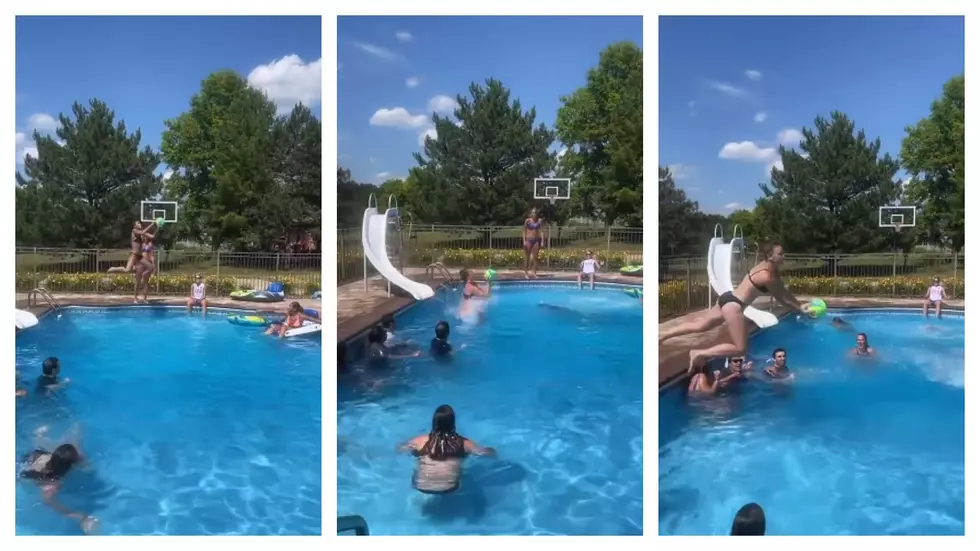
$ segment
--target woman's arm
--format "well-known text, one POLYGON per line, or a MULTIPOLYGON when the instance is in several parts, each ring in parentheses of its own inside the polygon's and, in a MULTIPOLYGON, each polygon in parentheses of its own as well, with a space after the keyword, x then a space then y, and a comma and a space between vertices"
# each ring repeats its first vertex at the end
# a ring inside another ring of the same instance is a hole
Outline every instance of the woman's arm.
POLYGON ((528 236, 527 219, 526 219, 522 226, 522 245, 526 245, 528 241, 528 236))
POLYGON ((491 457, 496 456, 496 449, 489 447, 484 447, 469 439, 464 439, 464 448, 467 453, 480 456, 489 456, 491 457))
POLYGON ((42 492, 42 501, 52 509, 62 515, 79 520, 84 520, 87 516, 65 506, 56 500, 56 496, 60 488, 60 484, 54 483, 44 485, 42 492))
POLYGON ((781 278, 771 278, 770 283, 771 295, 779 302, 785 306, 799 313, 805 313, 799 301, 786 287, 781 278))

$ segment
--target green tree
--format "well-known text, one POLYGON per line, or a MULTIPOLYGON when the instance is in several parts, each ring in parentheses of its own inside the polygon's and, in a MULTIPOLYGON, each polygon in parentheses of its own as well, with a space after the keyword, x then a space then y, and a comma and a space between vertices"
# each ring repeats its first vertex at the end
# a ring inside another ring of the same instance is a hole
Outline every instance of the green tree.
POLYGON ((902 164, 912 178, 905 187, 906 198, 922 208, 916 222, 921 238, 928 242, 948 247, 958 252, 963 249, 965 238, 965 79, 962 75, 953 78, 944 85, 941 97, 932 103, 929 116, 906 128, 906 136, 902 143, 901 154, 902 164))
POLYGON ((377 198, 380 198, 378 187, 370 184, 362 184, 353 180, 349 170, 338 167, 337 174, 338 225, 342 227, 360 227, 362 223, 364 210, 367 206, 369 196, 374 193, 377 198))
POLYGON ((38 156, 28 156, 25 161, 24 174, 16 173, 16 240, 19 245, 66 247, 114 247, 127 246, 132 223, 140 216, 140 201, 151 198, 161 190, 161 179, 153 174, 160 162, 160 156, 148 147, 140 149, 141 131, 129 133, 123 121, 115 122, 115 113, 103 102, 93 98, 86 107, 76 102, 72 108, 72 118, 61 113, 55 138, 34 133, 38 156))
POLYGON ((659 195, 658 199, 659 215, 659 253, 661 257, 685 254, 695 247, 697 242, 697 232, 694 231, 695 217, 699 212, 697 203, 688 199, 685 192, 676 186, 669 168, 661 166, 659 170, 659 195))
POLYGON ((758 248, 764 240, 760 234, 758 226, 758 219, 754 210, 740 209, 731 213, 728 218, 729 226, 728 231, 734 231, 734 225, 739 226, 745 243, 752 249, 758 248))
POLYGON ((554 155, 547 150, 554 140, 553 133, 542 124, 535 126, 536 112, 533 107, 525 113, 519 101, 510 99, 510 92, 499 80, 487 79, 485 88, 473 82, 469 89, 470 97, 459 96, 454 118, 432 114, 437 137, 424 140, 424 154, 415 153, 415 158, 419 166, 409 176, 413 178, 411 205, 425 222, 451 224, 520 224, 527 210, 533 179, 551 171, 554 166, 554 155))
POLYGON ((274 225, 282 218, 268 215, 270 210, 283 210, 283 202, 269 203, 270 198, 276 198, 273 125, 275 117, 275 106, 260 92, 248 86, 244 78, 230 70, 210 74, 203 82, 201 90, 191 98, 190 110, 175 119, 166 120, 162 143, 163 159, 172 169, 181 171, 182 178, 173 179, 167 190, 169 195, 182 203, 181 215, 187 219, 185 226, 195 239, 208 242, 214 251, 226 244, 236 250, 269 249, 271 236, 276 234, 274 225))
POLYGON ((617 223, 632 226, 642 226, 643 158, 643 56, 639 47, 629 41, 609 45, 600 55, 598 66, 588 72, 586 85, 568 96, 563 96, 556 123, 557 137, 569 148, 562 160, 563 168, 574 175, 573 204, 581 215, 600 218, 608 225, 617 223))
POLYGON ((299 241, 304 233, 310 233, 316 242, 317 250, 321 250, 322 212, 322 124, 305 105, 296 105, 288 116, 276 118, 271 131, 274 145, 273 160, 273 173, 274 183, 264 201, 267 205, 276 205, 275 225, 265 225, 270 229, 268 239, 277 239, 276 230, 281 228, 286 237, 293 242, 299 241))
POLYGON ((767 240, 779 240, 790 253, 855 253, 887 250, 890 237, 878 227, 878 207, 892 204, 900 197, 901 188, 896 176, 900 165, 887 154, 880 156, 880 140, 869 141, 863 131, 855 131, 855 124, 842 113, 834 112, 829 120, 817 116, 812 130, 804 127, 801 151, 779 148, 783 167, 771 170, 771 183, 759 185, 765 195, 757 202, 760 236, 767 240))

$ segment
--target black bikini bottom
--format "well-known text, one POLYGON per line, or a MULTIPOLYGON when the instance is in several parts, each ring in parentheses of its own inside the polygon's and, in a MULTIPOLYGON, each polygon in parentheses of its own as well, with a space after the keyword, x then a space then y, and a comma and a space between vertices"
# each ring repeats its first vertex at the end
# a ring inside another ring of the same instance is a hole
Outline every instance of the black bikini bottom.
POLYGON ((717 300, 717 304, 719 308, 723 308, 726 304, 731 303, 737 303, 740 307, 745 308, 745 304, 739 299, 730 291, 727 291, 719 296, 717 300))

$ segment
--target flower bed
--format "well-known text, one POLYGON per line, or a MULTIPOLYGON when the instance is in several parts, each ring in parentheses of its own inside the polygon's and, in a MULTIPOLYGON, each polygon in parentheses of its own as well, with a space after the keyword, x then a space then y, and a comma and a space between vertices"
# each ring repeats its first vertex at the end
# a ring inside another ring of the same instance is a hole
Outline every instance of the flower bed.
MULTIPOLYGON (((53 293, 100 293, 127 294, 133 292, 134 282, 132 274, 17 272, 16 277, 16 292, 25 293, 36 287, 43 287, 53 293)), ((299 277, 284 275, 269 274, 268 276, 223 276, 205 275, 205 281, 209 294, 213 296, 226 296, 233 291, 255 288, 264 289, 268 282, 277 281, 284 285, 286 295, 291 298, 306 297, 322 288, 319 277, 299 277)), ((195 280, 192 273, 154 275, 149 281, 151 294, 174 295, 185 295, 189 293, 190 287, 195 280)))

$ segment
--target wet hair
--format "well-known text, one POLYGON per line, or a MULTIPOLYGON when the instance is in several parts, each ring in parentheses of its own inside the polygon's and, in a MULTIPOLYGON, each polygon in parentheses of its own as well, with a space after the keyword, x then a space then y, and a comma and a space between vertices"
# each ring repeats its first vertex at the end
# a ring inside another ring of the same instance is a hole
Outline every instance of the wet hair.
POLYGON ((377 326, 372 327, 367 336, 369 343, 374 343, 383 344, 387 338, 387 334, 384 328, 380 325, 375 325, 377 326))
POLYGON ((468 269, 464 268, 459 271, 459 274, 460 280, 464 282, 464 283, 469 281, 470 272, 468 269))
POLYGON ((304 309, 300 303, 294 301, 294 302, 290 303, 288 310, 292 313, 304 313, 304 309))
POLYGON ((777 348, 772 351, 772 356, 774 359, 776 355, 781 352, 784 354, 786 354, 786 350, 783 348, 777 348))
POLYGON ((866 334, 862 332, 857 334, 857 337, 864 337, 866 346, 870 346, 870 342, 866 334))
POLYGON ((781 243, 775 241, 768 244, 763 247, 763 256, 767 259, 771 257, 776 248, 782 247, 781 243))
POLYGON ((455 413, 451 406, 443 404, 436 409, 432 419, 432 427, 425 445, 419 450, 418 455, 424 455, 436 460, 443 460, 454 457, 461 457, 465 456, 464 438, 456 432, 456 424, 455 413))
POLYGON ((435 332, 436 338, 441 340, 445 340, 449 337, 450 333, 450 327, 447 321, 439 321, 435 327, 435 332))
POLYGON ((749 503, 740 508, 733 521, 730 535, 737 536, 765 536, 766 526, 765 514, 761 506, 755 503, 749 503))
POLYGON ((21 475, 25 478, 40 480, 57 480, 65 476, 72 467, 80 461, 81 456, 76 447, 71 444, 62 444, 55 449, 50 455, 49 459, 42 471, 26 471, 21 475))
POLYGON ((56 357, 50 357, 45 359, 42 365, 42 371, 45 376, 53 376, 60 367, 60 360, 56 357))
POLYGON ((395 320, 393 314, 385 314, 381 320, 381 326, 388 330, 394 329, 395 325, 395 320))

